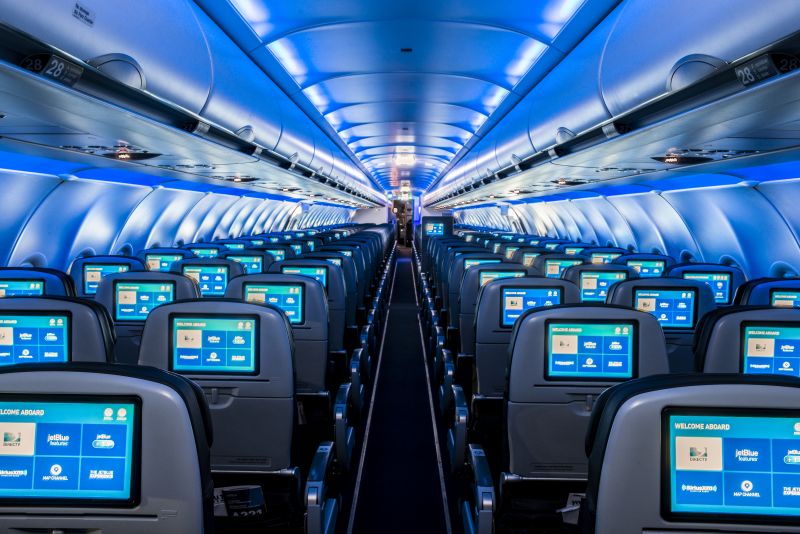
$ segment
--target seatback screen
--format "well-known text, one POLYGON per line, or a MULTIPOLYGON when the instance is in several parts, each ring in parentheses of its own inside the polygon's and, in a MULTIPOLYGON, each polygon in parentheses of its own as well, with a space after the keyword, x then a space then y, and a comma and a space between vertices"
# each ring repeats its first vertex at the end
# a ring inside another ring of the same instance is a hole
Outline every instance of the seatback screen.
POLYGON ((227 249, 232 250, 241 250, 245 249, 245 244, 241 243, 224 243, 224 245, 227 249))
POLYGON ((241 264, 246 274, 258 274, 263 272, 263 259, 261 256, 253 255, 228 255, 226 258, 241 264))
POLYGON ((558 248, 559 244, 560 243, 547 243, 544 245, 547 250, 555 250, 558 248))
POLYGON ((602 271, 596 272, 586 271, 580 273, 580 280, 581 300, 584 302, 604 302, 608 294, 609 288, 614 284, 627 278, 627 272, 623 271, 602 271))
POLYGON ((505 257, 508 259, 512 259, 514 255, 514 254, 520 247, 511 246, 507 246, 505 252, 505 257))
POLYGON ((482 264, 490 264, 501 263, 501 259, 492 259, 486 258, 488 259, 464 259, 464 268, 465 270, 471 267, 482 264))
POLYGON ((275 259, 275 261, 284 261, 285 259, 285 250, 283 249, 277 248, 279 249, 265 249, 266 252, 272 255, 275 259))
POLYGON ((523 271, 495 271, 487 270, 479 273, 479 284, 481 287, 489 282, 497 279, 508 278, 515 278, 524 277, 527 273, 523 271))
POLYGON ((575 322, 547 321, 546 378, 552 380, 585 380, 616 381, 629 379, 634 377, 636 331, 634 322, 575 322))
POLYGON ((583 264, 583 260, 545 260, 545 276, 549 278, 560 278, 563 271, 569 267, 583 264))
POLYGON ((746 323, 742 324, 742 371, 746 374, 775 374, 792 376, 796 377, 800 376, 800 324, 784 323, 761 324, 746 323))
POLYGON ((326 258, 326 261, 330 263, 339 267, 342 267, 342 259, 340 258, 326 258))
POLYGON ((523 264, 527 267, 529 267, 533 265, 535 260, 540 254, 541 253, 523 253, 523 264))
POLYGON ((307 246, 311 252, 314 252, 315 248, 315 242, 310 240, 311 241, 306 241, 306 244, 307 246))
POLYGON ((25 505, 52 505, 73 504, 87 507, 98 504, 134 505, 138 500, 141 401, 136 397, 122 396, 44 395, 38 396, 0 395, 0 432, 4 438, 0 446, 0 498, 5 502, 24 501, 25 505))
POLYGON ((641 278, 654 277, 660 277, 663 273, 666 263, 664 260, 627 260, 626 265, 635 269, 641 278))
POLYGON ((215 248, 192 247, 188 249, 197 257, 205 259, 215 258, 219 254, 219 250, 215 248))
POLYGON ((257 348, 258 316, 188 316, 172 315, 170 319, 171 361, 171 371, 193 374, 210 373, 217 374, 255 374, 257 370, 257 348))
POLYGON ((508 327, 513 326, 516 320, 526 311, 533 308, 543 307, 557 305, 561 303, 561 288, 555 287, 537 287, 533 288, 517 287, 504 287, 501 293, 501 327, 508 327))
POLYGON ((45 284, 43 280, 23 279, 0 279, 0 298, 26 296, 40 296, 44 295, 45 284))
POLYGON ((665 289, 636 289, 634 296, 634 308, 654 315, 663 328, 691 329, 695 327, 696 299, 697 301, 696 290, 691 288, 665 289))
MULTIPOLYGON (((770 305, 776 307, 784 307, 795 308, 800 307, 800 290, 771 289, 770 294, 770 305)), ((2 287, 1 283, 0 287, 2 287)))
POLYGON ((229 267, 226 265, 183 265, 183 274, 197 282, 203 297, 214 297, 223 296, 228 283, 229 273, 229 267))
POLYGON ((246 283, 244 286, 244 301, 259 304, 270 304, 282 309, 289 320, 290 324, 303 324, 305 315, 304 287, 302 284, 260 283, 246 283))
POLYGON ((668 407, 662 411, 662 454, 665 459, 662 465, 662 499, 667 517, 674 520, 731 522, 749 517, 762 522, 786 522, 796 525, 800 514, 800 412, 784 410, 760 410, 668 407))
POLYGON ((570 255, 575 255, 579 254, 583 251, 585 247, 565 247, 564 252, 565 250, 565 254, 570 255))
POLYGON ((281 266, 281 274, 290 274, 304 276, 312 278, 321 283, 326 289, 328 288, 327 281, 327 267, 312 267, 290 266, 281 266))
POLYGON ((290 247, 293 251, 296 257, 303 253, 302 245, 298 244, 290 244, 290 247))
POLYGON ((276 236, 272 236, 274 237, 269 237, 269 242, 273 243, 277 243, 280 242, 281 238, 276 236))
POLYGON ((257 246, 263 246, 266 240, 257 238, 255 239, 251 239, 250 241, 252 245, 257 246))
POLYGON ((5 312, 0 315, 0 365, 35 363, 67 362, 71 359, 70 350, 71 335, 70 317, 69 313, 58 313, 36 312, 31 313, 17 312, 5 312))
POLYGON ((159 254, 155 253, 151 254, 145 254, 145 261, 149 271, 154 271, 165 272, 169 271, 173 263, 184 259, 184 256, 179 254, 159 254))
POLYGON ((425 231, 427 236, 435 236, 444 234, 444 223, 426 223, 425 227, 425 231))
POLYGON ((592 265, 593 264, 603 264, 610 263, 617 258, 621 256, 621 253, 611 252, 597 252, 590 255, 592 265))
POLYGON ((731 274, 723 272, 683 272, 683 279, 702 281, 710 286, 714 294, 715 302, 719 304, 728 304, 730 301, 731 274))
POLYGON ((171 281, 149 282, 123 281, 119 280, 114 283, 114 299, 115 321, 145 321, 151 310, 160 305, 170 303, 175 300, 175 282, 171 281))
POLYGON ((88 295, 95 295, 100 282, 104 276, 117 273, 128 272, 131 267, 127 264, 116 264, 108 263, 102 264, 84 263, 83 268, 84 293, 88 295))

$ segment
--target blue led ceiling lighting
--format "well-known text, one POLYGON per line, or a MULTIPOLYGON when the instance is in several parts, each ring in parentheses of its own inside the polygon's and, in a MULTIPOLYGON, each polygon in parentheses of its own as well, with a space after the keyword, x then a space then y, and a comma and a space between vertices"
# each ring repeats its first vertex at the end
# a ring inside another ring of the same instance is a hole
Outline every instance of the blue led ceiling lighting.
POLYGON ((464 0, 389 2, 307 0, 299 10, 295 0, 231 0, 227 2, 195 0, 279 86, 386 190, 396 190, 407 180, 416 194, 427 189, 456 157, 468 152, 470 140, 478 137, 506 113, 616 5, 619 0, 544 0, 534 3, 518 0, 489 4, 481 0, 464 0))

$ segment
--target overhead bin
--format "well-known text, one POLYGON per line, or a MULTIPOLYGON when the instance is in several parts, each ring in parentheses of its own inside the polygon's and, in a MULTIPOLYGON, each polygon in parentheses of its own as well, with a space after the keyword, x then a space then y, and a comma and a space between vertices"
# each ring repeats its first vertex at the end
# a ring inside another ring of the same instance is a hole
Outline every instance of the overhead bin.
POLYGON ((120 68, 108 60, 111 53, 116 56, 118 62, 125 61, 124 56, 141 70, 147 91, 196 113, 200 112, 207 100, 212 85, 212 65, 206 40, 190 3, 186 0, 167 2, 160 0, 138 0, 133 4, 124 0, 31 0, 4 3, 0 20, 91 64, 95 58, 101 58, 99 68, 104 71, 103 63, 112 68, 120 68), (164 36, 169 36, 169 48, 165 49, 164 36))
POLYGON ((608 37, 599 71, 602 96, 612 115, 618 115, 665 93, 674 81, 679 87, 715 71, 715 62, 726 63, 738 59, 797 31, 800 18, 800 3, 792 0, 763 3, 741 0, 627 0, 620 9, 616 25, 608 37))

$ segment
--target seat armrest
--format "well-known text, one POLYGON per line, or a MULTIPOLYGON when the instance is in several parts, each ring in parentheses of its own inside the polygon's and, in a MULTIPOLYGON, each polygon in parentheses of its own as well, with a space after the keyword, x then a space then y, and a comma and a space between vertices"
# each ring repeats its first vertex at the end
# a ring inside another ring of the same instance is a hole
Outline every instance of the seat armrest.
POLYGON ((361 413, 363 406, 363 399, 364 389, 363 378, 366 374, 364 370, 365 363, 362 348, 354 350, 350 360, 349 367, 350 386, 349 399, 357 413, 361 413))
POLYGON ((482 448, 478 445, 470 444, 468 460, 472 472, 474 483, 474 493, 472 497, 474 501, 472 505, 466 500, 462 505, 462 517, 466 531, 478 534, 493 534, 493 516, 495 508, 495 492, 488 461, 482 448))
POLYGON ((440 412, 443 414, 447 412, 453 404, 453 393, 454 377, 456 369, 454 360, 450 351, 445 349, 441 350, 442 358, 442 363, 440 383, 439 394, 440 412))
POLYGON ((309 471, 308 479, 306 484, 304 498, 306 510, 305 523, 305 532, 316 534, 328 534, 334 531, 339 507, 338 498, 328 498, 327 493, 326 480, 332 465, 334 447, 332 442, 323 442, 317 449, 313 458, 309 471))
POLYGON ((353 428, 349 423, 349 406, 352 387, 349 383, 341 385, 338 389, 333 409, 335 447, 336 459, 343 469, 348 469, 350 464, 355 437, 353 428))
POLYGON ((447 437, 450 462, 451 472, 455 472, 463 466, 465 461, 467 427, 469 419, 469 412, 463 389, 458 386, 452 386, 453 393, 454 415, 453 424, 452 428, 448 429, 447 437))

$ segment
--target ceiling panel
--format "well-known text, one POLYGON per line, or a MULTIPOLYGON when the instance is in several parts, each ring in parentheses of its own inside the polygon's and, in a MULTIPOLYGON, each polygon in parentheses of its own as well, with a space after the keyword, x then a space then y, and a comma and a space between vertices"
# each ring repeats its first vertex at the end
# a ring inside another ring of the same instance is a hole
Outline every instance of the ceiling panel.
POLYGON ((464 156, 473 137, 479 137, 507 111, 616 4, 619 0, 509 0, 493 3, 482 0, 460 0, 384 2, 365 0, 225 0, 196 0, 288 94, 301 94, 350 148, 352 157, 371 172, 383 187, 391 190, 398 179, 410 179, 415 189, 424 191, 455 158, 464 156))

